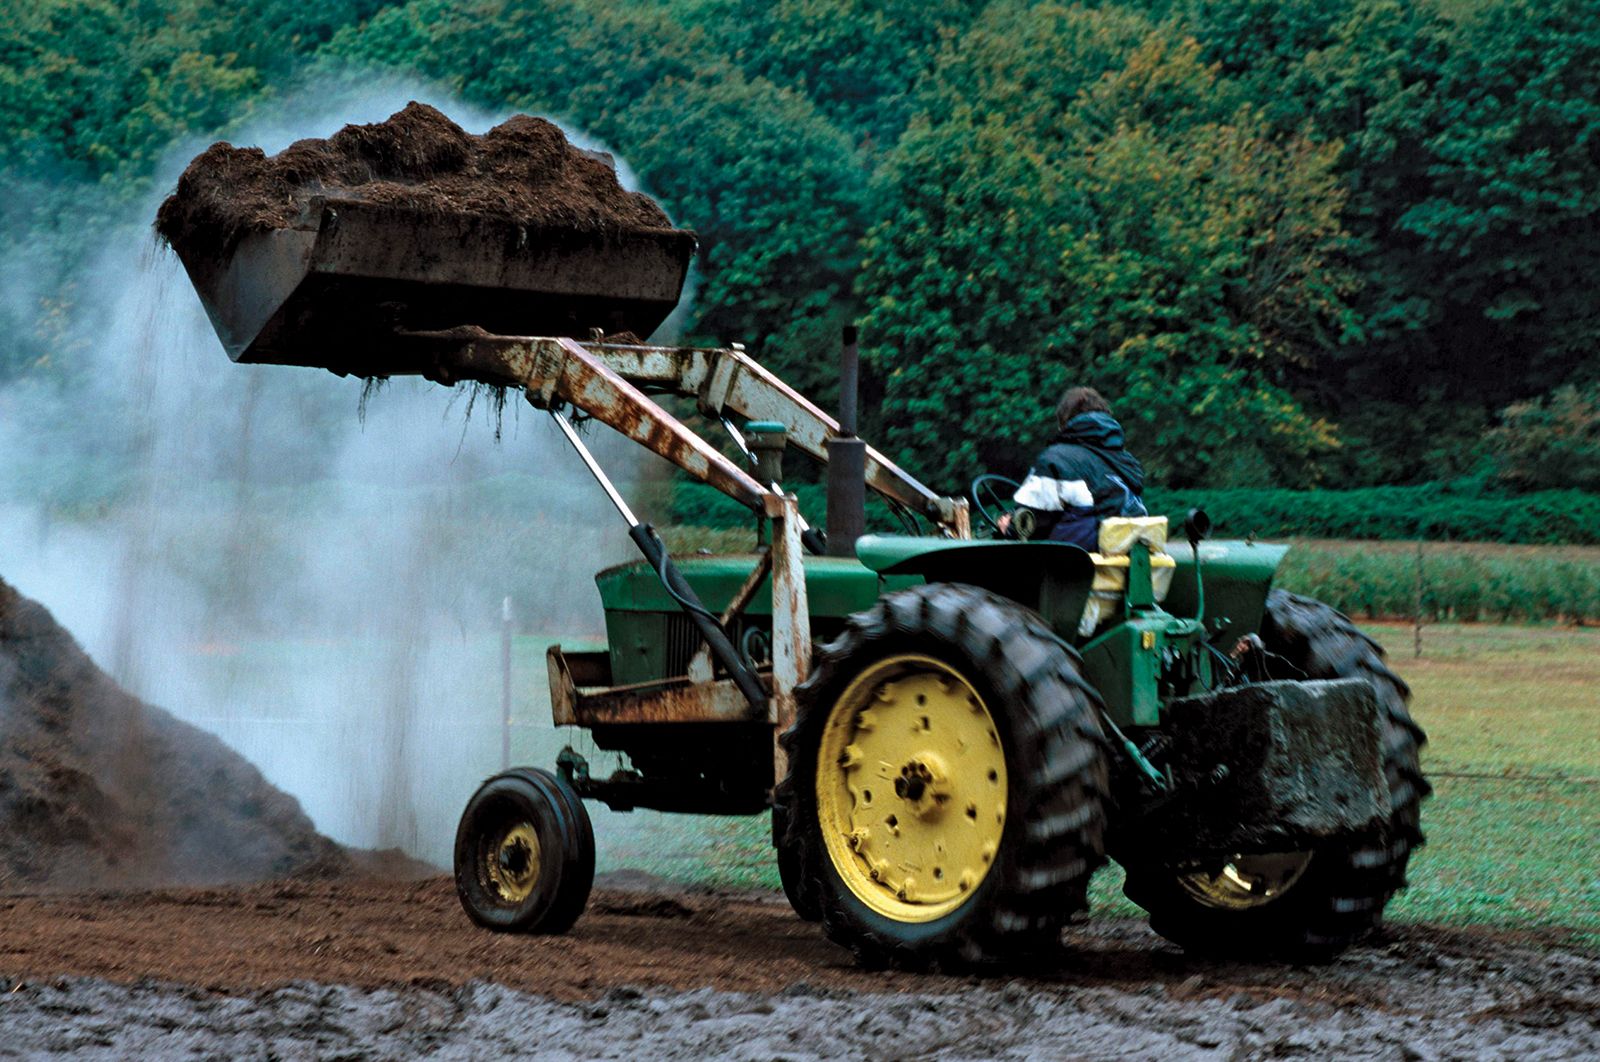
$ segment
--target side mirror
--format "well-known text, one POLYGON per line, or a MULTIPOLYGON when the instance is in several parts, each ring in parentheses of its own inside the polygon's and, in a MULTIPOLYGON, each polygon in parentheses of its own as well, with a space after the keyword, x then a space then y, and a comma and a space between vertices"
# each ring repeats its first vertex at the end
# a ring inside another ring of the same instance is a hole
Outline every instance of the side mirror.
POLYGON ((1197 508, 1189 510, 1184 521, 1184 534, 1192 549, 1197 547, 1199 542, 1209 536, 1211 529, 1211 522, 1204 510, 1197 508))

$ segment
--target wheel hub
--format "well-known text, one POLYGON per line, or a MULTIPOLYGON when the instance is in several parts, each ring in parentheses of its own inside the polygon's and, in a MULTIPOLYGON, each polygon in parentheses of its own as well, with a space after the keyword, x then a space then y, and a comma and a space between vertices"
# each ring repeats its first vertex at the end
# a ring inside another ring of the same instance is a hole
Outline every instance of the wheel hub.
POLYGON ((895 795, 903 801, 909 812, 925 820, 932 820, 941 814, 952 797, 953 791, 941 759, 935 752, 924 750, 903 765, 893 783, 895 795))
POLYGON ((514 904, 524 902, 532 893, 540 872, 540 848, 537 834, 530 823, 518 823, 507 829, 497 844, 489 850, 487 861, 487 877, 494 890, 503 901, 514 904))
POLYGON ((902 922, 932 921, 960 906, 982 882, 998 852, 1006 816, 1007 784, 1004 754, 993 718, 973 686, 953 668, 929 656, 909 655, 888 658, 867 668, 847 688, 830 711, 819 750, 817 779, 818 809, 830 858, 846 887, 873 910, 902 922))

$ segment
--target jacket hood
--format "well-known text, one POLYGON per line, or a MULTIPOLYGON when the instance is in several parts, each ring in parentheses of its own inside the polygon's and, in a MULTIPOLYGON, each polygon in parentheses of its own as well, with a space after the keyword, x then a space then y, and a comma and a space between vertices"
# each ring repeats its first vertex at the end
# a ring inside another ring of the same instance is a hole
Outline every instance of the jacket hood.
POLYGON ((1121 450, 1124 446, 1124 434, 1120 424, 1108 413, 1096 411, 1078 414, 1069 420, 1058 435, 1058 441, 1100 449, 1121 450))
POLYGON ((1093 452, 1107 463, 1115 473, 1121 477, 1135 493, 1143 492, 1144 473, 1141 463, 1124 449, 1124 434, 1120 423, 1108 413, 1096 411, 1080 414, 1070 419, 1057 436, 1057 442, 1084 447, 1093 452))

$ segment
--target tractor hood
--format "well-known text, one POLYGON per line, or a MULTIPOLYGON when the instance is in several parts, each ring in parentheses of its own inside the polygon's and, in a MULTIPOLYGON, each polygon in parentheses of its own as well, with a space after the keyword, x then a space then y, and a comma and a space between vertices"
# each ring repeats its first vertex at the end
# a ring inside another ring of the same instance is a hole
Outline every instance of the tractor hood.
MULTIPOLYGON (((1073 545, 1048 541, 968 540, 870 534, 857 541, 857 554, 864 566, 882 575, 919 575, 928 581, 948 581, 972 584, 1013 599, 1044 614, 1062 635, 1071 637, 1092 584, 1095 569, 1089 553, 1073 545)), ((1258 630, 1275 574, 1289 546, 1231 539, 1201 542, 1199 549, 1207 616, 1220 643, 1258 630)), ((1194 617, 1196 606, 1195 552, 1185 542, 1172 542, 1166 547, 1178 566, 1163 608, 1179 617, 1194 617)))

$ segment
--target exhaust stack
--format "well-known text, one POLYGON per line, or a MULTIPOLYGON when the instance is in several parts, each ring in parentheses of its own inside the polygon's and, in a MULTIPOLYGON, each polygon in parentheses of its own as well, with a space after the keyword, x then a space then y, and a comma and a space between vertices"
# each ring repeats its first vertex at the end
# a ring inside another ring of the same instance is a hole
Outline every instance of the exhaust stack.
POLYGON ((846 326, 843 331, 840 380, 839 435, 827 440, 827 551, 832 556, 854 556, 856 542, 865 531, 865 495, 866 443, 856 436, 859 365, 858 337, 856 326, 846 326))

